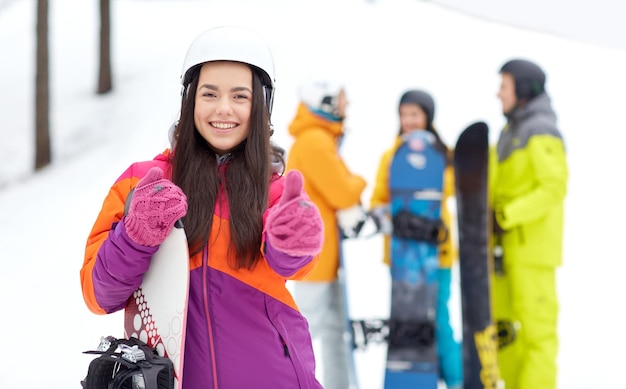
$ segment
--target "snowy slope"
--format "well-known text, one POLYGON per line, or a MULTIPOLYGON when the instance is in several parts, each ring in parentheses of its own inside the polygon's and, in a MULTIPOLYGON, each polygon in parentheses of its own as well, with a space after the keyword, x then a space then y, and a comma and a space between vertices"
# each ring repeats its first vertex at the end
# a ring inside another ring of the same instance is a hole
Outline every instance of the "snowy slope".
MULTIPOLYGON (((626 340, 618 329, 623 322, 619 307, 626 290, 622 280, 626 267, 619 245, 626 208, 619 200, 621 184, 614 161, 619 158, 626 135, 622 115, 626 85, 626 52, 592 45, 475 18, 430 3, 413 0, 219 1, 170 0, 154 1, 129 0, 113 2, 115 92, 107 96, 95 96, 98 19, 98 1, 60 0, 50 1, 53 165, 37 175, 32 174, 35 0, 0 2, 0 159, 0 308, 4 337, 0 363, 0 388, 77 388, 91 358, 80 353, 97 345, 100 335, 121 335, 121 318, 118 314, 102 317, 91 314, 82 303, 78 273, 81 266, 85 240, 110 184, 132 161, 151 158, 167 145, 167 129, 178 113, 180 67, 188 44, 197 33, 215 24, 248 24, 264 33, 274 49, 278 78, 274 117, 275 141, 288 148, 291 141, 285 131, 295 111, 297 82, 308 75, 322 74, 345 80, 351 103, 343 152, 349 165, 372 184, 379 155, 389 146, 397 130, 397 100, 404 89, 417 86, 432 91, 437 103, 436 123, 447 143, 452 144, 466 123, 482 118, 492 126, 492 140, 504 121, 496 98, 499 66, 512 55, 536 59, 547 71, 549 89, 568 147, 571 176, 567 205, 564 265, 558 276, 562 315, 559 389, 591 389, 611 387, 623 382, 621 371, 626 340)), ((381 262, 380 238, 351 242, 347 250, 354 316, 379 317, 388 311, 388 276, 381 262)), ((369 353, 357 355, 364 389, 381 388, 384 349, 376 346, 369 353)), ((370 185, 362 201, 369 201, 370 185)))

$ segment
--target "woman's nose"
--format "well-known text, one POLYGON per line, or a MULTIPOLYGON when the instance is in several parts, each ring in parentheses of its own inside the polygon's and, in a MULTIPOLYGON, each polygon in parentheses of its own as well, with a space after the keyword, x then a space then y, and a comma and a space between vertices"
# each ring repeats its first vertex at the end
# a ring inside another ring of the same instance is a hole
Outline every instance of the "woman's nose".
POLYGON ((216 112, 219 115, 230 115, 232 112, 232 108, 229 100, 225 98, 223 98, 218 101, 216 112))

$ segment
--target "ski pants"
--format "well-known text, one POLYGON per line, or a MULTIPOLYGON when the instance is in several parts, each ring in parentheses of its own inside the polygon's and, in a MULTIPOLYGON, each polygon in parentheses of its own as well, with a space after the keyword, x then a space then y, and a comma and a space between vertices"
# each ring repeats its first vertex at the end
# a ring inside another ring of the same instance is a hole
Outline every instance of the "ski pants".
POLYGON ((321 359, 316 357, 317 364, 321 363, 323 375, 322 383, 325 389, 345 389, 350 388, 348 347, 344 337, 346 321, 343 305, 342 289, 337 280, 332 282, 295 282, 294 289, 294 297, 300 310, 308 321, 311 335, 313 340, 319 339, 321 344, 321 359))
POLYGON ((518 326, 513 343, 501 347, 498 353, 498 359, 501 376, 505 383, 506 389, 556 389, 558 344, 557 329, 558 303, 557 298, 555 267, 545 267, 513 266, 507 265, 503 276, 496 276, 493 285, 494 312, 496 320, 506 320, 518 326))
POLYGON ((451 293, 451 268, 440 268, 438 271, 438 294, 436 318, 436 329, 435 334, 437 342, 437 347, 440 370, 440 375, 448 388, 455 387, 461 387, 463 383, 463 376, 461 348, 460 342, 455 338, 452 326, 450 321, 449 304, 451 293))

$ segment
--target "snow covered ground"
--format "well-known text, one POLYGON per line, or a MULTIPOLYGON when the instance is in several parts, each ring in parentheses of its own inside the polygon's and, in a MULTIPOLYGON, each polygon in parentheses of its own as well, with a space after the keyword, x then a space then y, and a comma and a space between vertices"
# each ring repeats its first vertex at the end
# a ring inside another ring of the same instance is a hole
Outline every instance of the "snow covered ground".
MULTIPOLYGON (((481 119, 490 124, 492 141, 504 122, 497 97, 499 66, 513 55, 536 59, 548 72, 547 88, 551 94, 567 144, 571 174, 567 205, 564 265, 559 273, 559 291, 561 300, 559 389, 598 389, 623 385, 626 340, 621 329, 626 263, 621 245, 626 207, 621 200, 621 156, 626 135, 623 114, 626 85, 626 51, 475 18, 432 3, 413 0, 335 0, 113 1, 114 93, 96 97, 98 24, 98 1, 62 0, 50 1, 51 119, 54 164, 33 175, 34 107, 35 0, 0 0, 0 178, 0 310, 3 338, 0 356, 0 388, 78 388, 91 357, 80 353, 97 345, 100 335, 121 335, 121 315, 115 314, 103 317, 91 314, 82 301, 79 278, 85 240, 109 186, 132 161, 151 158, 168 145, 167 129, 177 114, 180 87, 178 77, 187 46, 198 33, 211 26, 224 24, 251 25, 268 38, 275 54, 278 82, 273 121, 276 130, 274 141, 288 148, 291 141, 286 131, 297 105, 296 88, 299 80, 314 74, 344 80, 351 103, 343 152, 349 165, 372 185, 380 153, 391 144, 397 129, 397 100, 407 87, 427 88, 437 101, 436 125, 450 146, 467 123, 481 119)), ((353 317, 382 317, 388 312, 389 282, 387 270, 381 263, 382 244, 379 238, 353 240, 346 249, 353 317)), ((363 389, 382 388, 385 350, 380 345, 356 356, 363 389)), ((369 186, 362 200, 367 204, 371 190, 369 186)))

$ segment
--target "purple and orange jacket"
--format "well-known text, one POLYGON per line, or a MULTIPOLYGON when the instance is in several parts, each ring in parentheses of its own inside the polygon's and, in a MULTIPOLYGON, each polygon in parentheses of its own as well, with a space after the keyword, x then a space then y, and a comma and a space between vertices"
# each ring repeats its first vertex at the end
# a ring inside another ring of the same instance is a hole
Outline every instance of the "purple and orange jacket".
MULTIPOLYGON (((286 279, 302 279, 311 271, 320 257, 292 257, 275 249, 265 240, 259 253, 260 260, 253 270, 232 268, 227 264, 234 259, 228 249, 230 240, 228 203, 223 191, 215 211, 208 245, 203 251, 190 258, 190 279, 183 377, 184 389, 279 388, 322 388, 315 377, 315 363, 308 324, 299 311, 286 286, 286 279)), ((122 221, 125 201, 129 193, 150 168, 157 166, 163 170, 166 177, 170 177, 169 149, 149 161, 134 163, 119 177, 111 188, 87 240, 84 262, 80 274, 84 299, 89 309, 98 314, 107 314, 123 309, 127 300, 138 287, 158 247, 148 247, 136 244, 128 236, 122 221)), ((283 190, 284 179, 277 174, 270 185, 269 205, 264 215, 264 224, 269 209, 278 203, 283 190)))

